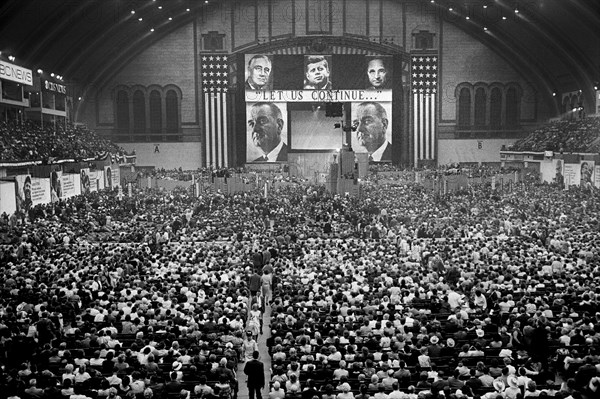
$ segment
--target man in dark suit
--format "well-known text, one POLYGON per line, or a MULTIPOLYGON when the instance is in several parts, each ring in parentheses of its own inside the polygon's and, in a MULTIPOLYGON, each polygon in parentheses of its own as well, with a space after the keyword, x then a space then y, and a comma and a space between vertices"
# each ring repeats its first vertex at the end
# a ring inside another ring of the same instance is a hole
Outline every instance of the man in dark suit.
POLYGON ((259 356, 259 352, 254 350, 253 355, 253 359, 247 362, 244 368, 244 373, 248 376, 247 383, 249 394, 249 399, 253 399, 256 392, 256 399, 262 399, 261 390, 265 385, 264 364, 258 360, 259 356))
POLYGON ((369 161, 382 162, 391 161, 392 155, 391 143, 386 139, 387 130, 389 123, 385 109, 379 103, 373 102, 364 102, 359 104, 356 110, 356 117, 354 124, 357 128, 357 134, 358 144, 366 148, 369 154, 369 161))
POLYGON ((268 90, 270 85, 270 76, 272 68, 272 64, 270 58, 265 55, 255 55, 248 61, 247 70, 247 78, 245 84, 245 90, 268 90))
POLYGON ((254 162, 274 162, 287 161, 287 145, 281 140, 281 135, 284 125, 281 111, 278 106, 272 103, 260 102, 253 105, 250 112, 251 117, 248 121, 248 125, 253 143, 264 155, 254 160, 254 162))

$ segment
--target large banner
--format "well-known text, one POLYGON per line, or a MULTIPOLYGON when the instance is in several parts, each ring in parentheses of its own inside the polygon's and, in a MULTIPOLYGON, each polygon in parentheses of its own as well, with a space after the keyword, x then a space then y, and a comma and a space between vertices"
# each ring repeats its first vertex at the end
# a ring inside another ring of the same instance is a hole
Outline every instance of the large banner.
POLYGON ((587 160, 585 161, 581 161, 580 168, 580 187, 586 187, 591 188, 594 183, 594 176, 595 162, 587 160))
POLYGON ((287 161, 287 152, 288 150, 287 139, 288 122, 287 103, 277 103, 259 102, 252 104, 247 104, 246 116, 248 116, 247 129, 246 159, 250 162, 274 162, 287 161))
POLYGON ((247 129, 246 134, 246 162, 278 162, 287 161, 287 150, 299 152, 308 151, 329 151, 341 148, 347 131, 352 130, 352 148, 359 152, 368 153, 370 161, 385 162, 392 160, 392 105, 394 72, 392 56, 337 55, 289 55, 245 54, 245 93, 247 129), (346 126, 344 121, 352 121, 352 126, 346 126))
POLYGON ((91 190, 90 172, 89 168, 82 168, 80 171, 80 190, 82 194, 86 194, 90 192, 91 190))
POLYGON ((31 186, 31 194, 32 202, 33 206, 41 204, 46 204, 51 202, 51 186, 49 178, 33 178, 31 186))
POLYGON ((15 190, 16 206, 17 210, 21 211, 27 211, 31 208, 33 204, 32 199, 32 179, 30 175, 20 175, 15 177, 15 190))
POLYGON ((573 185, 579 185, 580 179, 580 165, 572 163, 564 163, 563 169, 563 173, 565 188, 573 185))
POLYGON ((105 180, 104 179, 104 171, 99 170, 89 171, 90 190, 91 192, 95 192, 104 189, 105 185, 104 184, 105 180))
POLYGON ((596 188, 600 188, 600 165, 595 165, 594 170, 594 185, 596 188))
POLYGON ((51 202, 57 202, 63 197, 62 184, 62 171, 52 171, 50 177, 50 190, 51 202))
POLYGON ((392 102, 374 102, 369 101, 358 103, 352 103, 353 128, 356 130, 352 133, 352 147, 356 153, 369 153, 369 161, 382 162, 391 162, 392 158, 392 139, 391 126, 390 122, 392 118, 392 102))
POLYGON ((69 198, 74 196, 80 194, 80 174, 74 174, 68 173, 70 174, 64 174, 61 176, 62 198, 69 198))

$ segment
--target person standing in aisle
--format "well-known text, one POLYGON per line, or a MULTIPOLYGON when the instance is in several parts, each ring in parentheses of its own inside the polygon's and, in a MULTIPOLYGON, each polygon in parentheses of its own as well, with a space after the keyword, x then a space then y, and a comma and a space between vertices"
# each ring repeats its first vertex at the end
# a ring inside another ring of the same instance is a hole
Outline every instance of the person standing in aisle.
POLYGON ((256 394, 256 399, 262 399, 261 389, 265 386, 264 364, 258 360, 259 356, 259 352, 254 350, 253 355, 253 359, 249 361, 245 364, 244 371, 248 378, 247 383, 249 395, 249 399, 254 399, 256 394))

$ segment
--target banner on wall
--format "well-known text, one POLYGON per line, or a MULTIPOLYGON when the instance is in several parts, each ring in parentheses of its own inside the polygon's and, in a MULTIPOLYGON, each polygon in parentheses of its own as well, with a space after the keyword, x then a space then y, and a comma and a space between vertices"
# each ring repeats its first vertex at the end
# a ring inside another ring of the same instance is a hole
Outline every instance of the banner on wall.
POLYGON ((369 101, 388 102, 392 101, 392 90, 363 90, 281 90, 259 91, 245 91, 246 102, 307 102, 311 103, 318 102, 356 102, 369 101))
POLYGON ((41 204, 46 204, 51 202, 50 178, 32 178, 31 192, 32 202, 33 206, 41 204))
POLYGON ((596 188, 600 188, 600 165, 595 165, 594 170, 594 185, 596 188))
POLYGON ((111 177, 112 181, 112 186, 115 187, 121 187, 120 182, 120 169, 118 165, 114 165, 116 166, 112 168, 112 173, 111 177))
POLYGON ((352 103, 352 126, 357 128, 352 132, 351 145, 356 153, 369 153, 369 161, 378 162, 392 162, 392 138, 390 121, 392 120, 392 102, 362 102, 360 103, 352 103))
POLYGON ((0 181, 0 214, 5 213, 8 215, 12 215, 16 210, 16 203, 14 194, 15 192, 15 181, 0 181))
POLYGON ((62 184, 62 171, 53 171, 50 175, 50 194, 51 202, 57 202, 63 197, 62 184))
POLYGON ((580 186, 585 187, 589 187, 593 186, 594 182, 595 161, 585 160, 580 162, 580 186))
POLYGON ((580 165, 571 163, 563 163, 563 175, 565 187, 568 187, 574 185, 579 185, 580 177, 580 165))
MULTIPOLYGON (((331 55, 325 54, 297 55, 246 54, 244 61, 245 73, 244 78, 247 128, 246 135, 246 162, 287 162, 287 152, 318 151, 339 149, 345 142, 345 134, 352 129, 352 147, 360 153, 369 153, 371 161, 392 161, 392 105, 394 80, 402 81, 401 71, 397 71, 399 77, 394 77, 394 57, 381 55, 331 55), (355 114, 365 108, 377 108, 377 112, 371 112, 367 115, 355 114), (351 120, 352 127, 343 126, 345 117, 351 120), (373 125, 367 126, 371 119, 376 119, 373 125)), ((218 74, 208 71, 207 82, 220 82, 218 74)), ((207 139, 208 144, 219 143, 218 135, 207 139)), ((215 56, 212 64, 217 65, 218 61, 215 56)))
POLYGON ((111 190, 114 188, 112 175, 113 177, 113 169, 111 165, 107 165, 109 166, 104 166, 104 188, 111 190))
POLYGON ((287 141, 288 121, 287 103, 265 103, 247 104, 247 115, 249 116, 247 126, 246 155, 247 162, 278 162, 287 161, 288 149, 288 145, 287 141))
POLYGON ((79 194, 80 192, 80 181, 79 183, 80 175, 78 174, 72 174, 64 174, 61 176, 62 198, 69 198, 79 194))
POLYGON ((89 168, 82 168, 80 171, 80 186, 81 186, 80 190, 82 194, 86 194, 90 192, 91 190, 90 172, 89 168))
POLYGON ((100 190, 104 188, 104 171, 99 170, 89 171, 90 189, 91 192, 95 192, 100 190))
POLYGON ((19 175, 15 177, 15 189, 16 209, 19 211, 27 211, 31 208, 33 204, 32 199, 32 179, 30 175, 19 175))

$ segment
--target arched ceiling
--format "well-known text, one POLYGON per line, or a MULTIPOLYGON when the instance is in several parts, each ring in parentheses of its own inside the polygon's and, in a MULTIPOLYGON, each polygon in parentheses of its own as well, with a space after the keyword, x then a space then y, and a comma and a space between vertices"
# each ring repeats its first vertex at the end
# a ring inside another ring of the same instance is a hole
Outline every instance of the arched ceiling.
MULTIPOLYGON (((17 64, 62 75, 66 80, 84 85, 92 83, 106 76, 109 71, 170 32, 205 14, 209 14, 225 0, 8 0, 0 7, 0 56, 5 59, 9 55, 15 56, 17 64)), ((428 8, 493 48, 514 64, 523 73, 530 71, 531 81, 543 82, 548 92, 564 92, 582 89, 587 100, 593 99, 593 87, 600 78, 600 2, 587 0, 398 0, 416 2, 428 8)))

